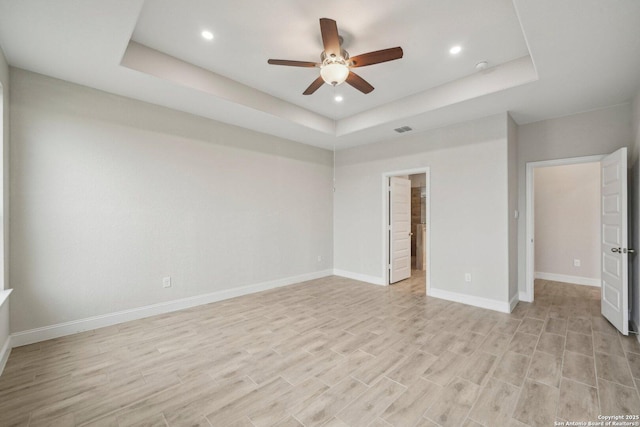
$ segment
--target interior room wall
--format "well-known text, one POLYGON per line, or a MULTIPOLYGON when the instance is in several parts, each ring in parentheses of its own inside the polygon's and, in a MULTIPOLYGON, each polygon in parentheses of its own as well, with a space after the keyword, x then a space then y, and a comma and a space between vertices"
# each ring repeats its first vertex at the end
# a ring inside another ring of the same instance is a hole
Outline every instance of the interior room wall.
POLYGON ((2 282, 0 284, 0 373, 1 373, 10 353, 10 344, 9 340, 10 328, 10 324, 9 308, 10 302, 7 293, 10 286, 7 279, 8 275, 9 256, 8 245, 8 217, 7 212, 9 196, 8 185, 8 158, 9 136, 9 67, 1 47, 0 49, 0 89, 2 96, 2 103, 0 106, 0 119, 2 122, 2 133, 0 136, 2 140, 2 161, 0 162, 2 181, 2 195, 0 198, 0 221, 2 225, 0 228, 0 279, 2 282))
POLYGON ((519 299, 518 285, 518 224, 520 213, 516 214, 518 210, 518 167, 517 158, 518 136, 518 126, 509 114, 507 120, 507 145, 508 167, 508 209, 507 213, 509 228, 509 301, 516 301, 519 299))
POLYGON ((518 281, 520 294, 525 293, 526 215, 526 163, 530 162, 607 154, 613 152, 622 147, 629 147, 632 141, 631 122, 631 104, 623 104, 601 109, 577 114, 518 126, 517 136, 518 140, 517 152, 518 164, 518 209, 520 213, 520 218, 518 222, 518 281))
POLYGON ((384 236, 383 227, 383 173, 429 167, 430 207, 429 239, 431 290, 441 296, 464 298, 469 303, 492 303, 503 308, 508 304, 509 282, 508 227, 507 122, 505 113, 487 118, 412 134, 392 141, 337 151, 336 157, 336 180, 334 232, 334 265, 337 271, 375 283, 384 282, 383 257, 384 236), (465 273, 472 273, 472 283, 465 282, 465 273))
POLYGON ((72 84, 19 69, 11 69, 11 171, 12 213, 11 236, 12 268, 10 274, 12 286, 11 324, 13 333, 166 302, 290 279, 297 281, 331 273, 333 255, 332 250, 333 186, 331 152, 72 84), (164 276, 171 276, 172 287, 162 288, 164 276))
POLYGON ((581 284, 599 285, 600 271, 600 163, 584 163, 580 164, 534 168, 534 181, 535 267, 536 277, 546 279, 581 284), (573 265, 576 259, 580 261, 580 266, 573 265))
POLYGON ((2 121, 2 160, 0 163, 1 170, 0 175, 3 179, 2 192, 0 199, 0 216, 2 224, 0 231, 2 244, 0 244, 0 265, 1 269, 0 278, 3 282, 0 286, 0 290, 9 288, 8 281, 8 268, 9 264, 8 259, 8 223, 9 189, 8 185, 9 179, 9 137, 10 133, 9 106, 10 93, 9 67, 3 52, 0 47, 0 83, 2 94, 2 105, 0 105, 0 118, 2 121))
POLYGON ((631 154, 632 158, 631 163, 630 198, 629 203, 630 207, 631 229, 630 246, 636 250, 636 254, 630 257, 630 265, 631 301, 633 301, 631 317, 637 332, 640 325, 640 90, 635 95, 632 105, 632 145, 631 154))

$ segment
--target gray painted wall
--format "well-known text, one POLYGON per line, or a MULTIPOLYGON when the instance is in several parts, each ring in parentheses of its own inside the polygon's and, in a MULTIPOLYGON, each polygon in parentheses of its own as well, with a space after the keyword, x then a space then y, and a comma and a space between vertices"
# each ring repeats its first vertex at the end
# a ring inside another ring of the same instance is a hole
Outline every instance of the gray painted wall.
POLYGON ((600 162, 535 168, 534 172, 535 226, 535 272, 572 277, 579 284, 582 277, 594 283, 599 283, 601 275, 601 241, 600 236, 601 218, 600 209, 601 203, 600 162), (580 266, 574 266, 574 259, 580 260, 580 266))
POLYGON ((518 131, 518 205, 520 217, 518 225, 518 280, 520 293, 525 291, 526 207, 526 163, 537 161, 608 154, 622 147, 629 147, 632 141, 631 132, 631 108, 628 103, 607 108, 519 126, 518 131))
MULTIPOLYGON (((0 174, 3 178, 2 193, 0 200, 2 204, 0 211, 0 216, 2 225, 0 228, 0 271, 0 279, 2 282, 0 285, 0 292, 9 288, 8 279, 9 254, 8 247, 8 222, 9 218, 7 214, 9 196, 8 181, 8 168, 9 162, 8 158, 9 136, 9 67, 1 47, 0 49, 0 89, 2 96, 2 103, 0 106, 0 118, 2 121, 2 161, 0 161, 0 166, 3 170, 0 174)), ((0 374, 2 370, 2 356, 8 357, 8 355, 3 355, 1 351, 9 339, 10 328, 9 307, 11 301, 7 300, 0 307, 0 374)))
POLYGON ((384 243, 383 220, 383 173, 429 167, 430 209, 429 240, 431 286, 436 289, 503 302, 508 302, 509 287, 508 182, 507 115, 501 114, 486 118, 413 134, 393 141, 338 151, 336 155, 336 190, 334 204, 334 265, 337 269, 382 280, 384 273, 383 249, 384 243), (472 283, 466 283, 463 276, 468 272, 472 274, 472 283))
POLYGON ((518 169, 517 156, 518 134, 518 126, 512 118, 508 116, 507 128, 508 148, 508 209, 507 216, 509 231, 509 301, 519 296, 518 287, 518 257, 518 218, 516 218, 515 213, 518 208, 518 169))
POLYGON ((109 94, 18 69, 12 69, 11 162, 12 221, 11 225, 12 283, 11 326, 15 332, 182 298, 325 270, 332 267, 332 152, 109 94), (173 287, 162 288, 162 277, 172 276, 173 287))
MULTIPOLYGON (((520 290, 524 290, 525 162, 608 153, 635 141, 635 171, 640 147, 638 95, 634 115, 636 130, 632 138, 630 105, 623 105, 517 127, 506 114, 408 135, 394 141, 339 151, 336 156, 336 194, 332 193, 332 156, 330 152, 105 93, 12 68, 11 211, 12 287, 12 328, 15 332, 140 306, 332 268, 381 279, 383 274, 382 175, 387 172, 424 167, 431 167, 431 276, 433 288, 504 302, 515 295, 513 266, 517 259, 520 290), (162 289, 161 278, 172 275, 174 287, 162 289), (520 219, 513 219, 515 190, 520 219), (463 281, 466 271, 472 273, 472 284, 463 281), (516 221, 518 257, 514 250, 516 221)), ((0 79, 8 78, 7 63, 0 59, 0 79)), ((634 205, 638 206, 639 173, 635 173, 634 205)))

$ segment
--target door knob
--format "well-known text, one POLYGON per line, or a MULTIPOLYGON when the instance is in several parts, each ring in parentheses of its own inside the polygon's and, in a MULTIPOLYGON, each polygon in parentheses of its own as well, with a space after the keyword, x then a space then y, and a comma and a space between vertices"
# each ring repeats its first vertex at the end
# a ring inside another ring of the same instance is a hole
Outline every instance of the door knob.
POLYGON ((612 248, 611 251, 615 253, 622 253, 622 252, 621 248, 612 248))
POLYGON ((635 253, 635 250, 633 249, 628 248, 630 249, 624 249, 624 253, 635 253))

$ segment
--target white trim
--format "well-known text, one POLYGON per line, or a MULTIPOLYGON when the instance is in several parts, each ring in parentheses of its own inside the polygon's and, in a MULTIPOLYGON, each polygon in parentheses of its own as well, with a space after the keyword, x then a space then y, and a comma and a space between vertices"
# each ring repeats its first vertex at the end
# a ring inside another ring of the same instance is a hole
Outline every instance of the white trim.
POLYGON ((389 286, 384 283, 383 278, 362 274, 338 269, 334 269, 333 272, 334 275, 351 279, 364 282, 371 284, 382 286, 389 286))
POLYGON ((519 301, 519 295, 517 294, 513 296, 509 303, 509 312, 512 312, 515 308, 519 301))
POLYGON ((431 187, 431 182, 430 167, 427 166, 423 167, 382 173, 382 232, 383 236, 382 257, 382 285, 389 285, 389 277, 388 258, 389 250, 388 225, 389 221, 388 190, 389 177, 397 176, 421 174, 425 174, 425 196, 427 201, 426 208, 426 230, 425 243, 427 255, 426 263, 427 265, 427 272, 425 276, 425 287, 426 293, 428 296, 431 282, 431 241, 430 237, 431 223, 431 205, 430 201, 431 187))
POLYGON ((12 346, 12 339, 10 335, 6 339, 5 343, 0 351, 0 375, 2 375, 4 369, 9 358, 11 352, 12 346))
POLYGON ((488 309, 505 313, 510 313, 510 302, 491 299, 454 292, 444 290, 431 287, 428 294, 429 296, 442 299, 488 309))
POLYGON ((532 300, 527 298, 529 298, 528 293, 520 291, 519 294, 519 300, 523 302, 532 302, 532 300))
POLYGON ((526 204, 525 209, 526 213, 525 238, 525 289, 521 293, 525 293, 525 298, 520 298, 522 301, 534 302, 534 291, 535 245, 534 238, 535 234, 534 223, 534 193, 533 170, 539 167, 545 167, 567 165, 586 163, 600 162, 606 155, 594 155, 581 157, 557 159, 542 161, 526 162, 526 192, 525 196, 526 204))
POLYGON ((535 272, 534 279, 540 279, 581 285, 597 287, 601 287, 601 280, 597 278, 590 278, 578 276, 565 275, 552 273, 540 272, 535 272))
POLYGON ((2 307, 3 303, 9 299, 9 295, 12 293, 13 289, 8 289, 6 290, 1 290, 0 293, 0 307, 2 307))
POLYGON ((138 319, 220 301, 245 295, 333 275, 332 269, 269 281, 181 299, 164 302, 108 314, 56 324, 15 333, 11 335, 12 346, 16 347, 73 334, 96 329, 138 319))

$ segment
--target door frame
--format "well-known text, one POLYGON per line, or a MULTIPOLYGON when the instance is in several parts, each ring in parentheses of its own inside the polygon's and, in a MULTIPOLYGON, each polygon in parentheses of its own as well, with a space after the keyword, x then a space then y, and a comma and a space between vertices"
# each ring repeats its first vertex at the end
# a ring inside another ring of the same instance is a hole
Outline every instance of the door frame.
POLYGON ((525 240, 525 291, 520 293, 520 301, 534 302, 535 258, 535 242, 534 238, 535 232, 534 207, 534 182, 533 177, 534 169, 544 167, 559 166, 599 162, 607 156, 605 155, 597 155, 557 159, 542 161, 526 162, 526 203, 525 207, 526 211, 525 240))
POLYGON ((425 174, 426 182, 425 188, 427 201, 426 210, 426 226, 427 232, 425 238, 425 245, 427 253, 426 259, 427 267, 427 272, 425 276, 425 291, 428 296, 431 279, 431 249, 430 242, 431 226, 430 228, 431 218, 431 201, 430 196, 431 190, 430 167, 423 167, 419 168, 408 169, 386 172, 382 174, 381 196, 382 200, 382 231, 383 237, 382 260, 382 269, 383 285, 389 286, 390 274, 389 275, 388 263, 390 242, 388 230, 389 214, 389 196, 388 198, 389 177, 420 174, 425 174))

